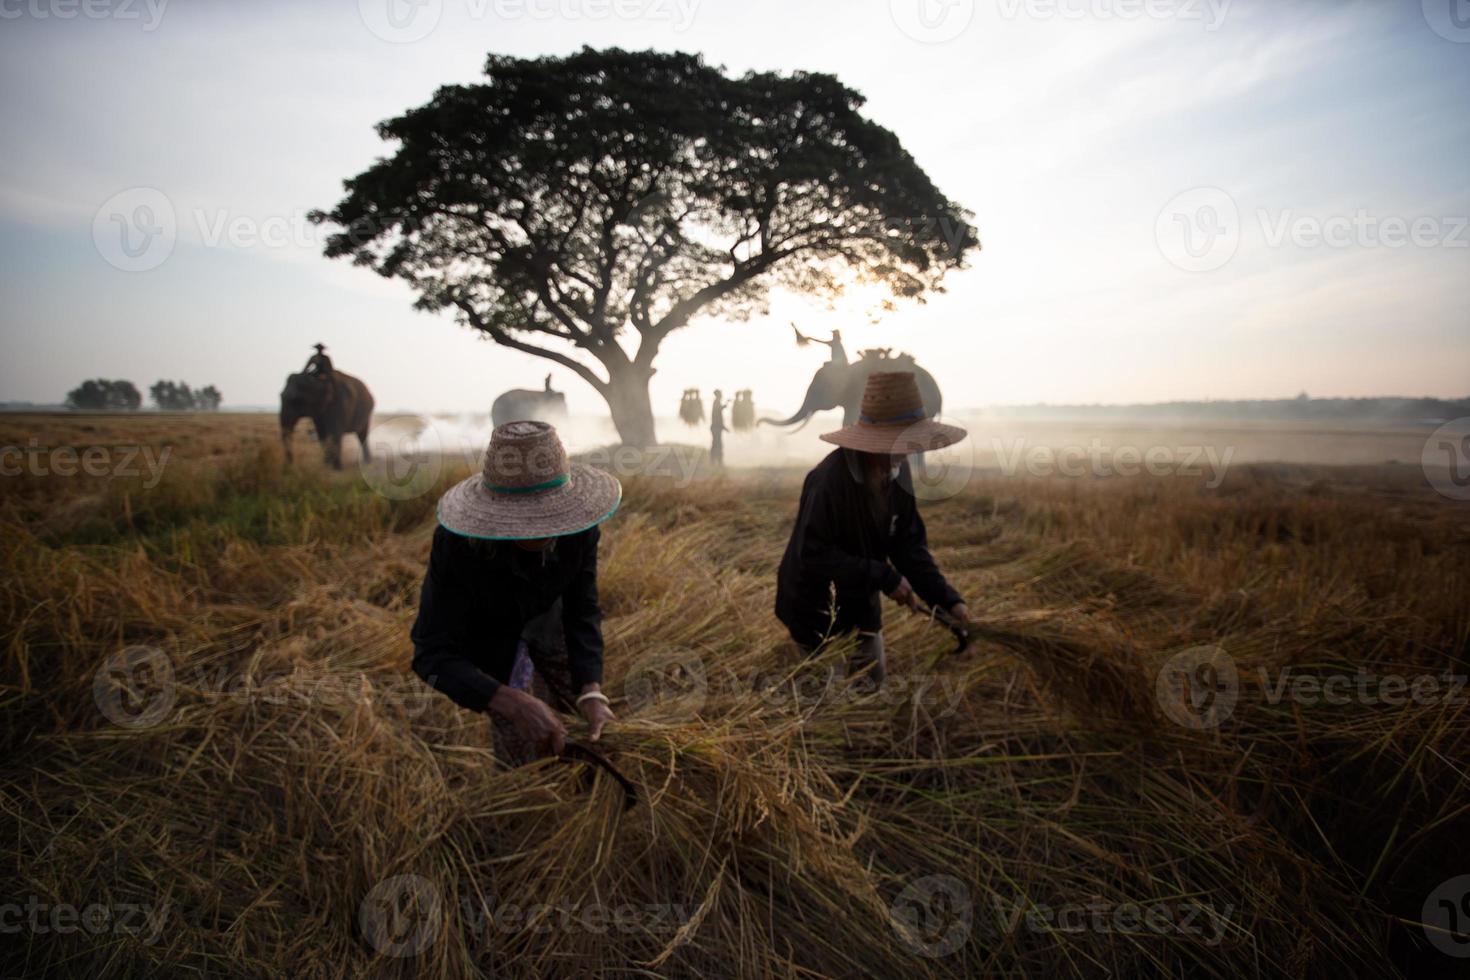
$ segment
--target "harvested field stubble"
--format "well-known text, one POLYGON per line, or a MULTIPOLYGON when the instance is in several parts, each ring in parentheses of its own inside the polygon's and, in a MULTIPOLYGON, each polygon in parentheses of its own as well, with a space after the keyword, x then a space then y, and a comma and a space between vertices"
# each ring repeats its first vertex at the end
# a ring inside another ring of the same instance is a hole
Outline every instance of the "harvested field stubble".
POLYGON ((8 895, 45 904, 149 909, 139 928, 26 930, 0 954, 0 974, 317 976, 772 975, 1384 976, 1455 965, 1413 924, 1466 831, 1467 698, 1330 703, 1270 697, 1291 676, 1465 674, 1470 622, 1470 514, 1429 495, 1335 490, 1325 469, 1312 492, 1285 490, 1240 470, 1212 493, 1187 480, 976 480, 957 497, 924 506, 935 554, 987 627, 961 655, 944 629, 888 609, 889 691, 858 697, 842 679, 843 649, 797 664, 770 612, 774 573, 799 487, 796 476, 735 476, 681 490, 654 479, 629 479, 625 509, 606 529, 601 567, 610 690, 620 717, 607 751, 641 792, 631 810, 607 774, 552 761, 508 773, 493 763, 486 722, 427 692, 408 671, 408 641, 438 488, 404 501, 377 496, 356 473, 328 474, 314 459, 286 470, 265 426, 225 435, 193 433, 154 489, 81 479, 12 483, 0 504, 6 761, 0 786, 8 895), (1237 675, 1234 703, 1213 728, 1178 723, 1154 683, 1163 665, 1194 647, 1223 650, 1237 675))

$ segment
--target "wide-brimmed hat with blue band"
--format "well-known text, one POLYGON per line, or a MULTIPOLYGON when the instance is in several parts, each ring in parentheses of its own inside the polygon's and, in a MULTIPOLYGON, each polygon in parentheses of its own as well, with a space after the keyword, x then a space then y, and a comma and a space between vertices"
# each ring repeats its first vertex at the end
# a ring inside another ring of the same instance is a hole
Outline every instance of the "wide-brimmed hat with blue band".
POLYGON ((512 421, 494 428, 482 472, 457 484, 441 497, 437 510, 438 521, 448 530, 467 537, 494 540, 524 540, 563 536, 586 530, 609 518, 619 507, 622 489, 618 480, 607 472, 579 463, 571 463, 553 426, 540 421, 512 421))
POLYGON ((963 440, 968 433, 963 428, 938 422, 928 416, 913 372, 873 372, 867 377, 858 421, 839 430, 821 435, 822 440, 847 448, 870 453, 904 455, 939 449, 963 440))

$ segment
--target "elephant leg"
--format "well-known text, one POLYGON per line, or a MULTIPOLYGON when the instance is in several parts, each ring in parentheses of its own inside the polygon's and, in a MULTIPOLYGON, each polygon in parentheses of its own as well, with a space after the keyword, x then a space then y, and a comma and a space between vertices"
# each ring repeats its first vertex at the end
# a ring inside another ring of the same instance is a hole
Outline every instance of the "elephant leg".
POLYGON ((357 431, 356 435, 359 441, 360 446, 361 458, 363 462, 371 462, 372 458, 368 440, 368 430, 364 428, 357 431))
POLYGON ((341 457, 341 435, 318 431, 323 450, 324 460, 329 467, 338 470, 342 470, 341 457))
POLYGON ((296 419, 287 420, 282 418, 281 427, 281 441, 286 464, 294 463, 292 444, 292 438, 296 423, 296 419))

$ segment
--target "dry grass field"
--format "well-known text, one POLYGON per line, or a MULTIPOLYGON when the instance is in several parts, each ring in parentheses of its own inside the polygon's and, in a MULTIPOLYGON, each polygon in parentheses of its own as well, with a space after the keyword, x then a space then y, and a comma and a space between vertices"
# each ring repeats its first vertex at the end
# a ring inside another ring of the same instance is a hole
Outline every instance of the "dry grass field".
POLYGON ((953 497, 924 504, 934 554, 988 629, 963 653, 942 628, 888 608, 889 687, 858 697, 842 678, 843 650, 799 663, 772 614, 774 570, 794 513, 799 471, 736 471, 681 487, 654 475, 625 478, 626 505, 604 530, 601 577, 610 688, 620 718, 606 751, 639 792, 632 807, 607 773, 552 761, 511 772, 494 764, 486 722, 429 693, 409 671, 409 637, 439 492, 466 470, 447 466, 419 494, 382 493, 354 467, 331 473, 303 438, 288 469, 267 416, 116 418, 0 415, 0 446, 34 446, 49 461, 0 480, 3 739, 0 799, 4 879, 0 925, 23 923, 0 947, 1 976, 1025 976, 1358 977, 1464 975, 1463 938, 1421 923, 1469 868, 1463 846, 1470 820, 1470 690, 1470 507, 1436 496, 1415 467, 1234 466, 1213 490, 1191 477, 1031 478, 979 475, 953 497), (106 447, 90 474, 60 475, 46 449, 106 447))

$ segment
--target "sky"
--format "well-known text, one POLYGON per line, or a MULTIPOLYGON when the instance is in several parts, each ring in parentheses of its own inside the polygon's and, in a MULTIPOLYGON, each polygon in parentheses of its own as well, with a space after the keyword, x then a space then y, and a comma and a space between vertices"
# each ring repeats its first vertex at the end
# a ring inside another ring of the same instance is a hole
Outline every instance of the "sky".
POLYGON ((56 402, 86 377, 216 384, 228 405, 269 405, 320 339, 341 368, 367 380, 381 408, 480 413, 506 387, 538 387, 549 369, 576 413, 603 410, 599 396, 565 369, 485 342, 446 315, 415 312, 409 288, 320 253, 323 232, 303 217, 340 199, 342 182, 390 151, 373 126, 427 100, 440 85, 478 81, 487 52, 538 57, 588 46, 691 51, 728 70, 828 71, 867 97, 866 116, 892 130, 946 195, 973 211, 984 249, 925 304, 905 302, 874 325, 857 299, 834 305, 776 293, 769 315, 743 323, 697 321, 665 342, 652 385, 656 411, 671 413, 683 388, 753 388, 757 405, 784 414, 795 406, 826 348, 794 345, 789 322, 819 336, 840 327, 850 351, 874 345, 909 351, 939 379, 949 406, 1325 396, 1470 396, 1470 13, 1464 0, 1369 3, 1233 0, 427 0, 0 0, 0 401, 56 402))

